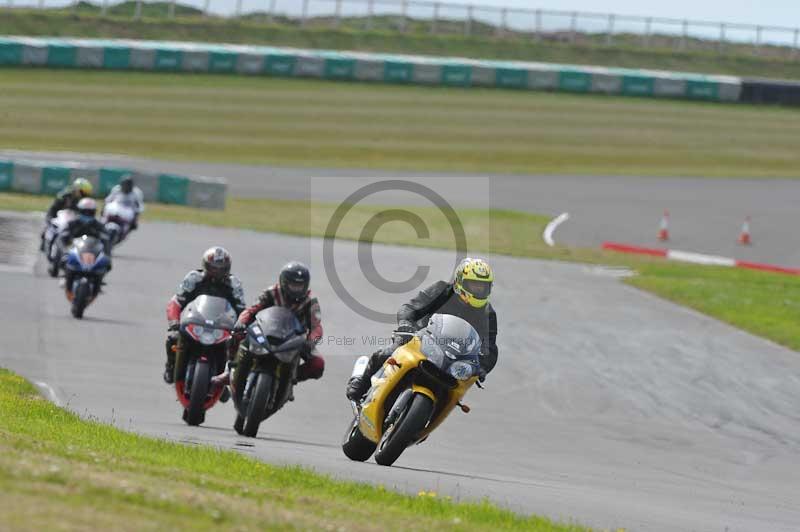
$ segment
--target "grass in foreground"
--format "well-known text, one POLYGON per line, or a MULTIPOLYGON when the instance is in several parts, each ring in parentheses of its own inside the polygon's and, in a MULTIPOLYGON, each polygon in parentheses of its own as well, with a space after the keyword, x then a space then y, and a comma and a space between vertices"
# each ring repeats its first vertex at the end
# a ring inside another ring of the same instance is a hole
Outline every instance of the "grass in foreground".
POLYGON ((575 95, 480 89, 441 88, 207 75, 10 69, 0 70, 0 148, 118 153, 165 159, 267 163, 293 166, 385 168, 402 170, 609 175, 656 175, 797 177, 800 164, 800 110, 792 109, 587 95, 575 95))
POLYGON ((41 398, 26 380, 0 368, 0 504, 0 519, 4 530, 84 529, 89 530, 162 530, 189 527, 193 530, 261 530, 267 529, 382 530, 521 530, 563 532, 587 530, 577 525, 560 525, 539 517, 522 517, 488 503, 455 503, 428 492, 417 497, 401 495, 379 487, 335 480, 299 467, 272 466, 232 452, 203 447, 187 446, 126 433, 107 425, 85 420, 41 398))
MULTIPOLYGON (((790 50, 764 46, 761 51, 772 57, 753 57, 751 45, 728 44, 721 55, 713 43, 692 42, 688 50, 678 50, 674 39, 667 39, 661 48, 644 48, 636 36, 616 35, 614 46, 602 45, 603 35, 582 35, 591 42, 573 44, 535 40, 526 35, 513 38, 498 39, 493 37, 494 28, 485 27, 477 21, 472 25, 476 31, 490 32, 481 36, 432 35, 429 22, 411 21, 408 33, 398 32, 395 17, 373 17, 373 30, 363 30, 364 19, 343 20, 340 28, 321 27, 311 22, 305 29, 276 18, 279 23, 265 24, 265 16, 236 20, 191 16, 198 11, 176 5, 176 20, 167 20, 167 2, 143 4, 143 21, 133 21, 134 2, 123 5, 112 7, 108 17, 99 16, 98 9, 82 4, 79 12, 23 9, 0 10, 0 34, 201 41, 288 46, 295 47, 456 56, 492 59, 505 59, 637 68, 674 70, 746 76, 799 79, 800 64, 790 57, 790 50)), ((446 20, 439 20, 439 28, 449 25, 446 20)), ((463 31, 458 23, 454 34, 463 31)))
MULTIPOLYGON (((546 246, 540 237, 549 218, 533 214, 510 211, 459 210, 459 216, 464 226, 470 251, 534 258, 565 260, 628 267, 638 274, 628 279, 628 283, 794 349, 800 351, 800 278, 762 272, 671 263, 604 252, 600 250, 546 246)), ((213 211, 155 204, 148 205, 146 219, 199 224, 305 236, 325 237, 327 223, 334 211, 335 205, 279 200, 229 198, 226 211, 213 211)), ((409 208, 427 222, 431 232, 429 239, 420 239, 403 223, 389 224, 375 235, 375 242, 453 249, 453 237, 447 221, 433 208, 409 208)), ((358 205, 345 218, 336 238, 359 240, 366 221, 381 211, 382 207, 358 205)), ((39 196, 0 193, 0 209, 29 211, 46 209, 51 199, 39 196)))

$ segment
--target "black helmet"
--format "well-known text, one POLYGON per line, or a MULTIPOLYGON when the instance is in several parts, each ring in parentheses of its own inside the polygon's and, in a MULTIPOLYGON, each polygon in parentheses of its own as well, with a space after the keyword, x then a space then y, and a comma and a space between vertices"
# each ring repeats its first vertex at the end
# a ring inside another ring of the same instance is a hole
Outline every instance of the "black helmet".
POLYGON ((227 250, 219 246, 215 246, 208 249, 204 252, 202 260, 202 268, 205 273, 211 280, 220 281, 225 280, 230 273, 231 267, 231 256, 227 250))
POLYGON ((306 296, 309 288, 310 280, 310 273, 308 267, 300 262, 293 261, 286 264, 281 270, 279 276, 279 284, 281 292, 288 301, 292 303, 296 303, 302 301, 306 296))
POLYGON ((123 192, 127 194, 133 192, 134 182, 130 175, 127 175, 121 179, 119 183, 120 187, 123 192))

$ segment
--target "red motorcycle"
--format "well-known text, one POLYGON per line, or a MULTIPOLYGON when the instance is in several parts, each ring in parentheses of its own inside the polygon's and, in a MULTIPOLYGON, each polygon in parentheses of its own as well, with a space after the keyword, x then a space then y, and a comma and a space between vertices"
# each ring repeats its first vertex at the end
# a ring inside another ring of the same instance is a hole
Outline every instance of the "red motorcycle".
POLYGON ((235 311, 227 300, 220 297, 201 295, 187 305, 180 314, 180 332, 182 337, 185 368, 184 377, 176 379, 175 387, 178 400, 184 408, 183 419, 188 425, 199 425, 205 421, 205 412, 216 404, 222 393, 224 387, 212 387, 211 378, 223 371, 227 360, 227 344, 237 317, 235 311))

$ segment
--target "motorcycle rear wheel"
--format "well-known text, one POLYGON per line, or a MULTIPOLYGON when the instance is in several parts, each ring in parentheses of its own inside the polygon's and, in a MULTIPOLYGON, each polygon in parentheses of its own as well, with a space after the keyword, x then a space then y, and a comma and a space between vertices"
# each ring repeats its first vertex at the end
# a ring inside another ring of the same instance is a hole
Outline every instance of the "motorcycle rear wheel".
POLYGON ((200 361, 195 364, 192 380, 190 395, 190 402, 187 411, 186 421, 188 425, 195 426, 199 425, 204 421, 205 415, 204 405, 207 398, 210 380, 209 373, 210 369, 208 363, 200 361))
POLYGON ((430 398, 422 394, 415 394, 405 412, 401 414, 395 423, 385 431, 378 445, 378 449, 375 453, 375 461, 380 465, 390 466, 394 463, 408 446, 413 442, 415 438, 426 426, 433 412, 434 404, 430 398))
POLYGON ((262 417, 266 411, 267 404, 270 396, 272 384, 272 380, 271 376, 265 373, 259 373, 253 390, 248 401, 246 414, 243 429, 243 435, 249 437, 255 438, 258 432, 262 417))

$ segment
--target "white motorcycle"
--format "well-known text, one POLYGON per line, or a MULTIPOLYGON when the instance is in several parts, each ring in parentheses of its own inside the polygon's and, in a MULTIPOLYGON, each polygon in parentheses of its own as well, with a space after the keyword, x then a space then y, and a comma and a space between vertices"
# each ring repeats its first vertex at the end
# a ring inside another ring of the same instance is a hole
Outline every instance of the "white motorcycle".
POLYGON ((116 245, 122 242, 129 234, 132 226, 137 214, 133 201, 124 199, 120 199, 111 202, 104 205, 102 215, 102 221, 110 237, 110 241, 112 245, 116 245))
POLYGON ((68 226, 70 222, 77 218, 77 213, 71 209, 62 209, 57 212, 55 217, 50 220, 45 230, 43 247, 43 251, 51 264, 50 275, 54 277, 58 275, 58 267, 51 267, 59 253, 59 249, 54 249, 54 243, 58 234, 68 226))

